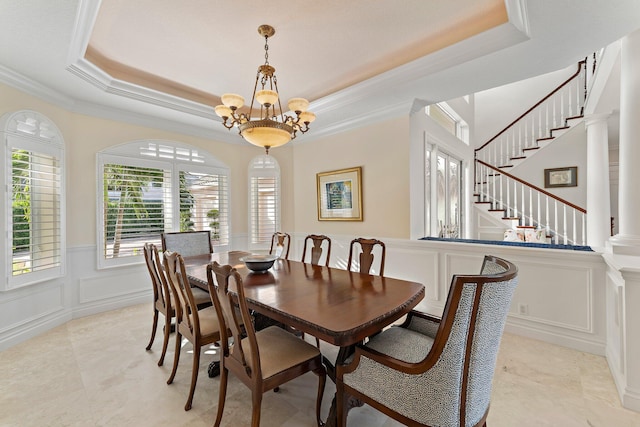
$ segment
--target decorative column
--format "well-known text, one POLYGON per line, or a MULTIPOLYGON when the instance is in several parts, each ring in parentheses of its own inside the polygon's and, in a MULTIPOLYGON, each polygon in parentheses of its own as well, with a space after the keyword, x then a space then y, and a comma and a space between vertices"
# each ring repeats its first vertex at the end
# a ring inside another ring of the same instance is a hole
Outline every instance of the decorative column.
POLYGON ((585 122, 587 137, 587 214, 587 244, 597 251, 603 252, 607 241, 610 237, 610 218, 611 214, 610 201, 608 134, 607 122, 608 114, 593 114, 586 117, 585 122))
POLYGON ((619 233, 610 240, 613 252, 617 254, 640 255, 640 129, 640 77, 640 31, 635 31, 621 40, 620 115, 619 164, 619 213, 618 226, 619 233))

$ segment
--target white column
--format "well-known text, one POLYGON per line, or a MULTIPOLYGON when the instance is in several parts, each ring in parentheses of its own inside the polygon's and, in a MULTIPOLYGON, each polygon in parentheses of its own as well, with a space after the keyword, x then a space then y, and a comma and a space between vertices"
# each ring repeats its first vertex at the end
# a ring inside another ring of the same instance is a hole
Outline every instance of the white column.
POLYGON ((585 122, 587 134, 587 225, 587 244, 597 251, 603 252, 607 241, 610 237, 611 223, 609 168, 607 114, 594 114, 586 117, 585 122))
POLYGON ((621 46, 621 71, 620 118, 619 161, 619 210, 618 226, 619 233, 610 240, 614 253, 640 255, 640 127, 640 77, 640 31, 636 31, 622 39, 621 46))

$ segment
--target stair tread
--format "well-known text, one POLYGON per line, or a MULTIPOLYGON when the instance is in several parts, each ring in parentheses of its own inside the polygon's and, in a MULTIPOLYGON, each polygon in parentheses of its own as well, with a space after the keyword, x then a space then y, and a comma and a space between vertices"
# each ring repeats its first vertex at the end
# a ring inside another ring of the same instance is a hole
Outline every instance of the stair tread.
POLYGON ((541 148, 539 147, 535 146, 537 147, 528 147, 523 149, 523 151, 532 150, 536 150, 541 148))
POLYGON ((514 166, 512 165, 501 165, 503 166, 499 166, 499 168, 510 168, 514 166))
POLYGON ((543 141, 555 139, 555 137, 551 136, 549 137, 539 138, 535 141, 543 141))
POLYGON ((510 160, 516 160, 524 159, 528 158, 525 156, 519 156, 517 157, 511 157, 510 160))

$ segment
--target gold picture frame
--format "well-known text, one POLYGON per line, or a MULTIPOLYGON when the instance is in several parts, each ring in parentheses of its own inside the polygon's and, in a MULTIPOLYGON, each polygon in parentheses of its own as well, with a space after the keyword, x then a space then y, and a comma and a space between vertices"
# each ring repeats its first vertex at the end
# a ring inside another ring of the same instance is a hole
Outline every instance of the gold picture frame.
POLYGON ((318 221, 363 221, 362 198, 362 185, 361 183, 362 167, 355 167, 346 169, 317 173, 317 195, 318 221))

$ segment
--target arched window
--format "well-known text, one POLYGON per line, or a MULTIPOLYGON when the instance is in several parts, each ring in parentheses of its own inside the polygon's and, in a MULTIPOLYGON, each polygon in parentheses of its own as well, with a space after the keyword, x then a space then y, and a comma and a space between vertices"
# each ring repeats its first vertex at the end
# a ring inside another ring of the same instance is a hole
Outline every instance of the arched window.
POLYGON ((2 223, 7 224, 6 243, 0 246, 0 256, 3 260, 1 269, 4 280, 0 288, 6 290, 64 276, 65 245, 64 214, 64 141, 58 128, 46 117, 34 111, 24 110, 4 115, 0 120, 0 131, 6 145, 2 153, 2 161, 5 167, 0 180, 6 194, 2 201, 2 223))
POLYGON ((276 159, 268 155, 261 155, 254 158, 249 165, 249 228, 249 243, 251 248, 265 248, 270 243, 273 233, 280 230, 280 168, 276 159))
POLYGON ((173 141, 141 140, 113 147, 98 154, 99 197, 98 202, 98 267, 103 268, 142 262, 142 249, 145 242, 154 242, 160 246, 160 232, 210 230, 215 251, 225 251, 229 249, 230 227, 229 200, 229 168, 214 157, 193 147, 173 141))

